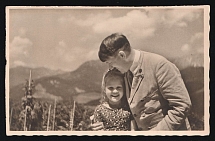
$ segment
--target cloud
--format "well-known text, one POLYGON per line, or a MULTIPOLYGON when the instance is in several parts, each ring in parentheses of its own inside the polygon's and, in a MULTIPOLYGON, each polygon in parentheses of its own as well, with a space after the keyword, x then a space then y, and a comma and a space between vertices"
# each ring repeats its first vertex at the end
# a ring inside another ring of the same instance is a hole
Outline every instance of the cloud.
POLYGON ((58 55, 62 57, 62 55, 64 55, 67 51, 67 45, 64 41, 60 41, 56 47, 55 50, 58 55))
POLYGON ((72 59, 73 59, 72 55, 70 53, 67 43, 64 41, 59 41, 54 50, 53 55, 54 56, 63 61, 66 61, 67 62, 71 60, 72 59))
POLYGON ((191 37, 190 43, 191 42, 192 43, 198 40, 201 40, 202 44, 203 42, 203 38, 204 40, 203 33, 201 32, 199 32, 197 33, 191 37))
POLYGON ((87 18, 83 18, 83 19, 78 18, 75 16, 64 16, 59 18, 58 21, 59 23, 64 24, 71 23, 75 24, 79 26, 86 27, 92 26, 96 23, 98 22, 105 21, 105 20, 110 18, 111 16, 111 12, 107 10, 101 13, 98 13, 94 14, 92 13, 87 16, 87 18))
POLYGON ((64 41, 59 41, 58 46, 57 44, 54 50, 53 55, 54 56, 56 57, 60 60, 64 62, 71 62, 80 58, 86 51, 86 49, 81 47, 75 46, 69 45, 71 46, 67 45, 68 44, 64 41))
POLYGON ((201 32, 199 32, 197 33, 192 36, 190 41, 193 47, 196 51, 198 53, 204 53, 204 34, 201 32))
POLYGON ((67 15, 65 16, 63 16, 57 19, 58 23, 62 24, 62 25, 66 24, 70 23, 68 24, 75 22, 77 20, 75 16, 67 15))
POLYGON ((34 44, 27 38, 23 38, 19 36, 16 36, 12 41, 9 46, 10 56, 17 57, 15 56, 22 55, 27 56, 28 54, 29 48, 34 44))
MULTIPOLYGON (((33 61, 36 64, 42 63, 45 67, 46 62, 51 62, 49 66, 58 67, 68 67, 73 68, 73 66, 77 66, 85 61, 93 58, 98 59, 97 50, 99 45, 93 46, 97 43, 100 44, 103 38, 114 32, 121 32, 127 36, 131 41, 131 42, 134 47, 141 48, 150 48, 154 45, 161 43, 161 46, 167 44, 165 48, 167 49, 171 44, 165 41, 170 38, 161 38, 168 36, 174 36, 174 30, 172 33, 164 32, 167 28, 172 26, 175 30, 175 26, 180 27, 187 27, 192 25, 189 22, 196 20, 201 13, 197 10, 187 10, 181 9, 175 10, 167 8, 163 9, 143 9, 139 8, 135 10, 129 9, 122 9, 124 10, 117 9, 113 10, 109 9, 105 10, 95 10, 97 9, 79 11, 69 11, 68 13, 61 15, 61 10, 58 15, 54 14, 50 19, 44 19, 42 18, 40 23, 45 26, 40 26, 40 31, 45 33, 38 35, 38 41, 34 43, 35 47, 35 52, 39 54, 40 50, 44 51, 39 56, 45 56, 39 59, 36 57, 28 62, 23 59, 18 58, 16 59, 24 62, 28 64, 33 61), (148 40, 143 39, 156 35, 155 38, 148 40), (56 23, 48 26, 48 30, 46 25, 50 22, 56 23), (48 51, 47 57, 43 54, 48 51), (57 17, 58 18, 58 23, 55 22, 57 17), (46 36, 51 34, 53 37, 46 36), (51 37, 45 40, 45 37, 51 37), (148 43, 153 42, 155 43, 148 43)), ((19 36, 16 36, 10 45, 11 54, 13 56, 17 55, 25 57, 28 53, 29 48, 33 43, 27 38, 25 38, 27 29, 38 29, 34 21, 34 24, 28 24, 28 26, 23 26, 23 23, 17 24, 27 28, 21 28, 19 32, 19 36), (18 40, 22 41, 22 45, 17 45, 18 40), (17 47, 15 48, 11 47, 12 46, 17 47)), ((37 36, 38 32, 33 32, 26 35, 33 36, 37 36)), ((173 45, 177 47, 182 44, 180 42, 173 45)), ((16 23, 23 22, 27 20, 19 20, 16 23)), ((191 47, 193 47, 190 42, 186 42, 191 47)), ((181 49, 186 51, 186 45, 181 49)), ((29 32, 35 31, 34 30, 30 30, 29 32)), ((41 19, 41 16, 37 17, 41 19)), ((194 32, 195 29, 191 31, 194 32)))
POLYGON ((179 22, 177 25, 177 26, 182 27, 187 27, 188 26, 186 22, 179 22))
POLYGON ((99 59, 98 56, 98 50, 93 50, 89 51, 86 55, 86 59, 89 60, 99 59))
POLYGON ((27 32, 27 30, 25 28, 21 27, 18 32, 19 32, 19 36, 21 37, 25 37, 27 32))
POLYGON ((59 46, 64 47, 66 47, 67 46, 65 42, 64 41, 60 41, 59 44, 59 46))
POLYGON ((111 12, 109 11, 104 11, 106 12, 95 14, 91 14, 85 19, 76 19, 75 23, 80 26, 93 26, 97 23, 99 23, 103 21, 107 21, 106 20, 111 18, 111 12))
POLYGON ((204 48, 202 47, 198 48, 197 48, 196 52, 199 53, 204 53, 204 48))
POLYGON ((181 48, 182 51, 184 52, 188 52, 190 49, 190 45, 188 44, 184 44, 181 48))
POLYGON ((192 36, 191 37, 189 43, 186 44, 181 47, 181 50, 185 52, 199 53, 203 53, 204 51, 204 46, 203 41, 204 43, 204 37, 202 32, 198 32, 196 33, 192 36))
POLYGON ((185 9, 167 9, 169 10, 163 9, 158 10, 160 9, 155 10, 152 9, 148 10, 133 10, 129 12, 125 15, 120 17, 113 17, 111 9, 110 11, 106 10, 105 12, 96 14, 89 14, 89 16, 85 18, 81 19, 74 16, 62 18, 58 20, 62 22, 60 23, 70 22, 82 27, 91 27, 94 32, 98 34, 109 34, 117 32, 121 32, 128 36, 131 35, 135 35, 135 38, 140 38, 142 39, 153 36, 156 30, 160 24, 161 23, 170 27, 174 26, 183 27, 187 27, 189 22, 196 20, 199 16, 199 10, 185 9))
POLYGON ((108 33, 121 32, 127 35, 129 35, 131 34, 136 36, 136 38, 145 38, 154 35, 154 34, 156 27, 155 19, 148 17, 146 11, 134 10, 129 12, 124 16, 115 18, 111 17, 101 22, 96 22, 93 26, 93 30, 97 33, 108 33))
POLYGON ((153 35, 155 30, 155 20, 152 18, 148 17, 146 12, 145 11, 137 10, 133 10, 129 12, 124 16, 118 17, 113 17, 111 12, 113 12, 111 10, 107 10, 101 13, 91 14, 89 14, 85 19, 81 19, 74 16, 66 17, 61 17, 58 21, 63 24, 70 23, 76 24, 77 25, 81 27, 90 27, 95 33, 100 34, 108 34, 116 32, 121 32, 128 35, 132 34, 136 35, 136 37, 144 38, 153 35))
POLYGON ((26 63, 22 62, 24 61, 17 60, 13 62, 13 65, 14 67, 19 66, 27 66, 26 63))
POLYGON ((27 66, 26 61, 29 56, 29 52, 31 48, 31 47, 33 44, 30 39, 29 39, 25 37, 22 36, 25 36, 25 30, 20 30, 20 36, 15 36, 11 43, 9 43, 9 53, 10 63, 10 67, 23 66, 27 66))
POLYGON ((170 27, 175 25, 176 26, 185 27, 187 26, 187 22, 190 22, 196 20, 200 15, 199 10, 195 9, 176 9, 172 10, 165 10, 165 12, 161 13, 163 14, 159 16, 162 17, 161 20, 162 23, 167 25, 170 26, 170 27))

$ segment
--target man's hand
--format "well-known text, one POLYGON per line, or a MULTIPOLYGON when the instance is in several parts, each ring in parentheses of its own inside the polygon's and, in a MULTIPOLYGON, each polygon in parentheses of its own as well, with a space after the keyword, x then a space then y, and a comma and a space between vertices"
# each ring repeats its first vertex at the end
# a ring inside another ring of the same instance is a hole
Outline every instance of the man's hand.
POLYGON ((90 118, 91 122, 90 128, 95 131, 103 130, 104 129, 103 122, 99 122, 93 123, 94 117, 95 116, 91 116, 90 118))

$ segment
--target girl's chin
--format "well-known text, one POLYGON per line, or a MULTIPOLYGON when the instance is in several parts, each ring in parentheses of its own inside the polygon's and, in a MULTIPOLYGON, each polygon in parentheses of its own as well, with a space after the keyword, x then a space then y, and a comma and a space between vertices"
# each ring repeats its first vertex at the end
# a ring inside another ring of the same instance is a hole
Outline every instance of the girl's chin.
POLYGON ((119 103, 120 100, 118 99, 113 98, 115 99, 113 99, 112 97, 111 102, 113 103, 117 103, 115 104, 119 103))

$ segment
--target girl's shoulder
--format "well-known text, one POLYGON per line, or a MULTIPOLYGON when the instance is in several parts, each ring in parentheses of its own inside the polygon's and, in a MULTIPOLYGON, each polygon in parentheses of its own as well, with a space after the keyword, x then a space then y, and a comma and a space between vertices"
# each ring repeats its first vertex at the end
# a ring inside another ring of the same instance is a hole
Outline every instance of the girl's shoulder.
POLYGON ((97 105, 95 109, 95 111, 100 111, 104 109, 106 109, 106 106, 105 108, 104 103, 100 103, 102 104, 97 105))
POLYGON ((104 112, 104 111, 108 112, 106 111, 113 111, 114 109, 110 107, 108 103, 106 102, 104 102, 100 104, 95 108, 95 111, 98 111, 96 112, 100 111, 104 112))

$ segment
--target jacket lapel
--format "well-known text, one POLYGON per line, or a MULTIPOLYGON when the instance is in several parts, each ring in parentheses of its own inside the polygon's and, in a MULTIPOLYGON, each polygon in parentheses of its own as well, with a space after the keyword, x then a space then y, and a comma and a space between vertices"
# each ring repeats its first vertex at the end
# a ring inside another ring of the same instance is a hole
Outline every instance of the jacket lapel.
POLYGON ((141 50, 140 60, 139 58, 139 60, 136 74, 134 76, 132 83, 132 85, 129 99, 128 100, 129 103, 131 103, 140 85, 142 80, 143 80, 144 76, 143 60, 143 54, 141 50))
POLYGON ((127 99, 129 99, 130 95, 130 89, 129 91, 130 88, 128 83, 129 83, 126 76, 125 78, 124 76, 125 86, 125 91, 127 99))
POLYGON ((129 103, 131 103, 133 99, 133 98, 135 95, 140 85, 140 84, 144 77, 142 75, 140 76, 136 76, 133 78, 132 89, 131 87, 131 92, 129 100, 129 103))

